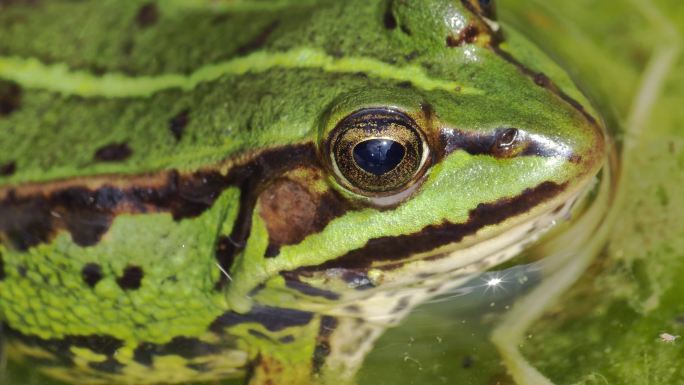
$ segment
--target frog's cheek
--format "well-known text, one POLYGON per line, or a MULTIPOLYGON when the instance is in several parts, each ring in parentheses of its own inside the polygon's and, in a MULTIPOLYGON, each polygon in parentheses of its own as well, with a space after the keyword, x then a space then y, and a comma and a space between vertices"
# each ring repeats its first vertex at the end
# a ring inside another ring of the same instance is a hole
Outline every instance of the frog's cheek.
POLYGON ((268 183, 257 199, 257 209, 264 222, 269 238, 269 242, 265 257, 277 257, 281 247, 299 243, 311 234, 321 232, 329 222, 342 215, 350 209, 348 200, 343 197, 330 187, 324 173, 321 169, 313 167, 299 167, 291 170, 268 183))

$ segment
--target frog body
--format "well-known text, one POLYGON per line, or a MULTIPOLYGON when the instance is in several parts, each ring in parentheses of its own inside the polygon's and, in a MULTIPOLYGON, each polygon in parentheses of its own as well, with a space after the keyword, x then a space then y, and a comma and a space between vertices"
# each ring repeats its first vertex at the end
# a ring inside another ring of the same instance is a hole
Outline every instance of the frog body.
POLYGON ((154 2, 18 2, 0 6, 0 313, 11 342, 11 356, 47 363, 42 370, 56 378, 79 383, 174 383, 248 375, 249 384, 349 381, 383 329, 396 324, 418 303, 512 257, 570 213, 604 163, 605 139, 599 117, 563 71, 521 36, 496 24, 491 2, 463 1, 237 1, 213 2, 173 0, 154 2))

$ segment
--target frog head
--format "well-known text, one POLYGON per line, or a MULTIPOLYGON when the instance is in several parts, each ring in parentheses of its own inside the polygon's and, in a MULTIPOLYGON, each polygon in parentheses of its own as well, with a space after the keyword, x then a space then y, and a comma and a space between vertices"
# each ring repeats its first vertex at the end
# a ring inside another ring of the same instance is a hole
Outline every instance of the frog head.
MULTIPOLYGON (((492 22, 493 9, 484 2, 393 2, 384 11, 384 50, 373 55, 387 60, 391 56, 401 70, 413 73, 401 81, 382 81, 406 75, 378 66, 368 66, 369 81, 349 87, 338 86, 338 92, 316 118, 316 131, 313 138, 316 162, 303 166, 297 164, 261 190, 251 226, 263 226, 261 250, 265 250, 264 271, 280 273, 273 283, 283 278, 290 287, 322 287, 334 294, 385 289, 432 282, 428 277, 479 271, 512 257, 566 215, 580 194, 586 190, 604 162, 604 130, 590 105, 566 74, 526 40, 492 22)), ((243 269, 245 263, 234 265, 236 276, 253 276, 243 269)), ((349 57, 366 53, 362 44, 349 57)), ((244 296, 239 283, 232 288, 244 296)), ((248 240, 245 256, 252 251, 248 240)))
POLYGON ((9 55, 0 57, 0 293, 0 315, 29 351, 33 343, 46 346, 52 360, 101 377, 108 369, 125 382, 167 382, 180 366, 188 378, 198 379, 210 359, 216 368, 201 379, 213 379, 239 370, 260 356, 310 366, 314 345, 327 338, 324 319, 360 297, 371 305, 355 319, 411 308, 421 296, 401 302, 384 295, 417 288, 429 290, 454 277, 479 272, 511 257, 566 215, 601 167, 606 146, 600 119, 565 72, 518 33, 493 21, 494 11, 489 1, 416 0, 303 2, 241 2, 70 2, 30 6, 18 1, 0 15, 0 27, 9 55), (200 354, 178 362, 179 342, 192 344, 200 354), (78 17, 88 20, 88 35, 72 27, 78 17))

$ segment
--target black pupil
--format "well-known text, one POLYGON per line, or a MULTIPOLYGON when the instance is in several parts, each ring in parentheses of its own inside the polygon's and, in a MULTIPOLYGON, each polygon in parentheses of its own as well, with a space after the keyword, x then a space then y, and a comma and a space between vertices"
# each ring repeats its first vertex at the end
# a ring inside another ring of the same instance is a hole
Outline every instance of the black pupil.
POLYGON ((382 175, 394 169, 403 160, 405 153, 404 147, 399 143, 389 139, 371 139, 358 143, 353 150, 353 156, 356 163, 359 167, 368 172, 378 176, 382 175))

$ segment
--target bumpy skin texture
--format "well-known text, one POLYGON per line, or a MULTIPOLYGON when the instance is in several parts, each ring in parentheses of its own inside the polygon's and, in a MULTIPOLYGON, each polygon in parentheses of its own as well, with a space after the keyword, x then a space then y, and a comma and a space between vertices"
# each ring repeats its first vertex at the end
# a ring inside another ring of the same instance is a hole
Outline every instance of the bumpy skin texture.
POLYGON ((361 289, 382 290, 383 281, 401 284, 410 274, 412 257, 447 256, 466 236, 470 242, 502 235, 516 224, 549 212, 582 189, 599 168, 603 154, 603 135, 595 114, 564 72, 512 30, 495 31, 485 17, 492 11, 469 1, 219 2, 168 1, 154 3, 130 1, 19 1, 0 6, 0 288, 0 312, 16 342, 15 353, 75 366, 76 371, 53 366, 49 371, 65 379, 81 375, 92 381, 166 382, 218 378, 238 373, 250 362, 257 364, 253 381, 267 383, 271 376, 294 383, 310 376, 325 358, 332 312, 361 289), (400 109, 420 126, 431 153, 422 175, 407 192, 382 202, 342 188, 327 153, 329 134, 344 117, 362 108, 400 109), (517 128, 519 142, 510 151, 497 148, 504 131, 517 128), (407 246, 395 254, 389 244, 407 246))

